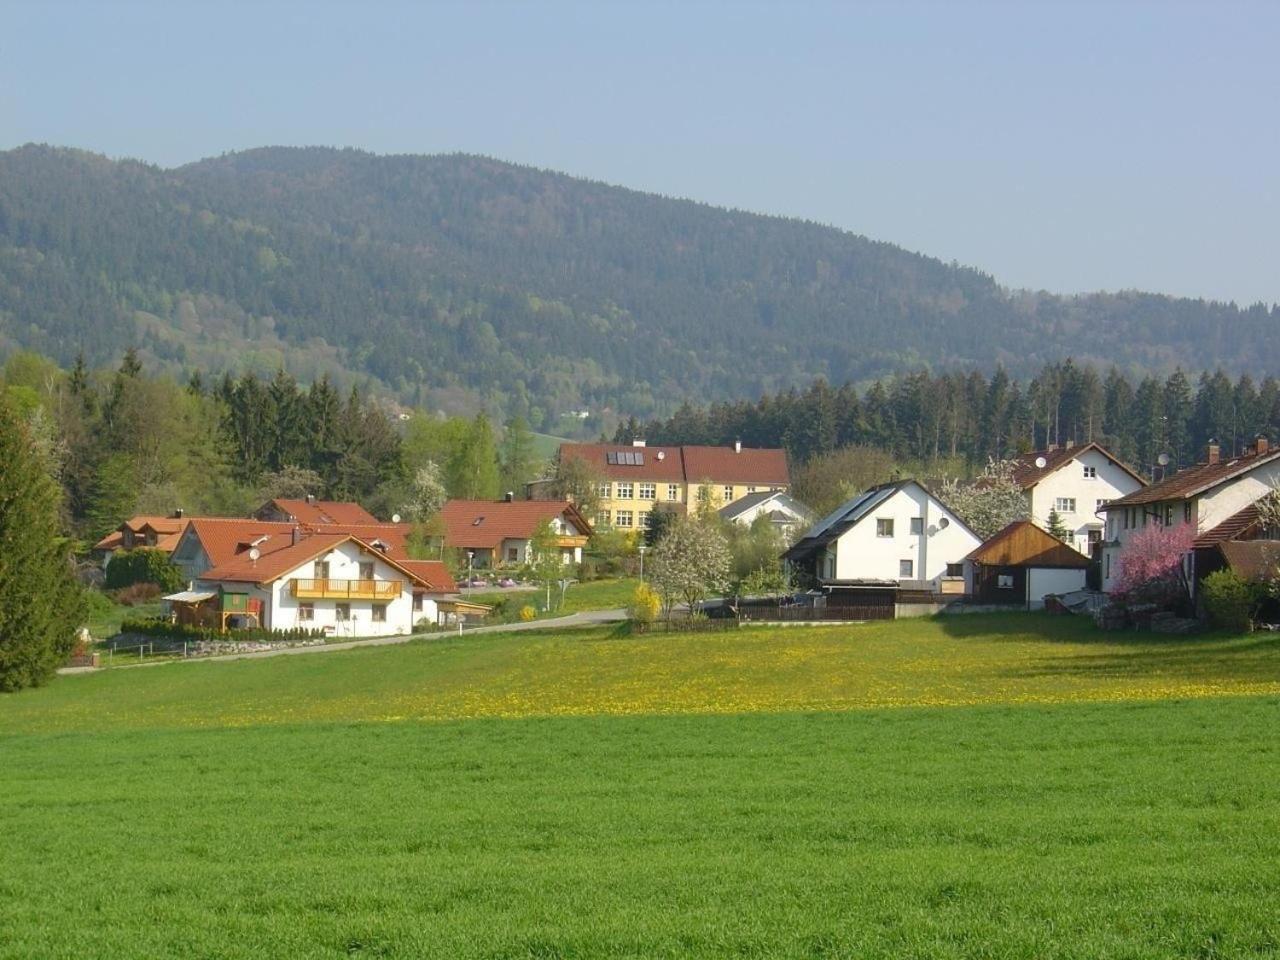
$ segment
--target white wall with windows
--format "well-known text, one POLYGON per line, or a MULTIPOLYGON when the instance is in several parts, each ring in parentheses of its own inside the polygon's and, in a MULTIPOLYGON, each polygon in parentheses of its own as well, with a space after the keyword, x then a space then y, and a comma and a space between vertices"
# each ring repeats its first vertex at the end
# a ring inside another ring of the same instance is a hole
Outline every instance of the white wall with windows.
POLYGON ((1099 510, 1106 502, 1129 494, 1140 488, 1142 484, 1124 469, 1097 450, 1082 448, 1081 453, 1044 478, 1031 489, 1029 506, 1032 519, 1043 528, 1048 529, 1050 512, 1056 511, 1071 536, 1070 545, 1087 555, 1090 548, 1090 540, 1102 540, 1106 517, 1099 510))

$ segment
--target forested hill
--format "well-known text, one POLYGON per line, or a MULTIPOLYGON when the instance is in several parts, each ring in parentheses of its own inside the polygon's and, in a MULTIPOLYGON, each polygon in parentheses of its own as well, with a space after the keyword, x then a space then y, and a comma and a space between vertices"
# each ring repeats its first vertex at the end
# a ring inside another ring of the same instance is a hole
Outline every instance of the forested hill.
POLYGON ((1000 360, 1015 374, 1064 356, 1131 369, 1274 370, 1280 353, 1270 310, 1140 294, 1063 297, 1007 292, 987 275, 814 223, 717 209, 472 156, 377 156, 352 150, 272 148, 236 153, 171 170, 64 149, 30 146, 0 154, 0 349, 23 345, 68 363, 82 348, 90 363, 109 362, 130 343, 168 367, 289 369, 304 380, 326 369, 373 376, 406 399, 447 407, 479 402, 550 425, 565 410, 606 408, 641 417, 670 412, 678 401, 750 397, 822 375, 835 382, 873 378, 923 366, 991 368, 1000 360))

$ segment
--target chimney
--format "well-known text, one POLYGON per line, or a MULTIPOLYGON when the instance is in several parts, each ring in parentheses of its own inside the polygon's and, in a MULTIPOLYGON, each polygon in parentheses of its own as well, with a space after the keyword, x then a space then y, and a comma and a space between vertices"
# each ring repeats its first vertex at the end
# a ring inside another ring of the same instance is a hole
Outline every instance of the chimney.
POLYGON ((301 542, 302 536, 300 526, 296 525, 292 527, 292 544, 296 545, 301 542))
POLYGON ((305 497, 305 501, 307 504, 314 505, 316 501, 316 496, 308 493, 305 497))
POLYGON ((642 448, 646 446, 646 441, 642 438, 633 438, 632 442, 632 446, 642 448))
POLYGON ((184 516, 184 508, 177 508, 173 511, 172 518, 175 519, 182 519, 184 516))
POLYGON ((1071 449, 1075 444, 1074 438, 1070 438, 1065 441, 1064 448, 1067 449, 1071 449))
POLYGON ((514 491, 507 491, 504 496, 504 501, 509 503, 514 502, 514 491))
POLYGON ((1269 439, 1264 435, 1260 434, 1256 437, 1254 446, 1256 454, 1260 456, 1269 452, 1269 439))
POLYGON ((1046 452, 1054 452, 1058 449, 1058 445, 1055 441, 1046 445, 1046 452))
POLYGON ((734 453, 740 454, 742 450, 742 445, 741 440, 735 440, 734 445, 734 453))
POLYGON ((1206 463, 1211 465, 1220 463, 1220 447, 1216 440, 1212 439, 1208 442, 1207 449, 1206 463))

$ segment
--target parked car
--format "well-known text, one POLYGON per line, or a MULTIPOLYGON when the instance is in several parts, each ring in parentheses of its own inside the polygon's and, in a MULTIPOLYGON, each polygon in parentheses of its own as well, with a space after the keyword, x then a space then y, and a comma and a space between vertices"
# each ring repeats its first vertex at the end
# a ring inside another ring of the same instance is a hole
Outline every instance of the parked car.
POLYGON ((473 577, 472 579, 465 581, 465 586, 470 587, 486 587, 490 585, 488 581, 479 577, 473 577))
POLYGON ((518 584, 515 580, 509 577, 505 577, 498 581, 498 586, 505 588, 515 587, 518 584))

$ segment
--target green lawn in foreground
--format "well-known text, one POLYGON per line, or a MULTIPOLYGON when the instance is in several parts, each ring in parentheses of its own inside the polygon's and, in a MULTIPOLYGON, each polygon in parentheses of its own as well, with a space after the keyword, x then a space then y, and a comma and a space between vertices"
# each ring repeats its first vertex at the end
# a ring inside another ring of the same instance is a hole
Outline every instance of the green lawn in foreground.
POLYGON ((1280 952, 1280 744, 1280 640, 1252 638, 1117 642, 1070 620, 1016 616, 710 635, 621 638, 599 631, 453 639, 358 651, 108 671, 0 699, 0 828, 7 839, 0 885, 0 956, 403 957, 1262 957, 1280 952), (367 722, 396 716, 460 718, 367 722))
POLYGON ((546 598, 545 586, 530 591, 508 592, 476 593, 468 595, 467 599, 481 604, 496 605, 514 596, 518 603, 534 606, 542 616, 557 617, 585 611, 625 609, 630 603, 639 580, 635 578, 617 578, 569 584, 564 594, 564 602, 560 604, 560 590, 554 585, 551 592, 553 609, 544 615, 541 610, 546 598))

